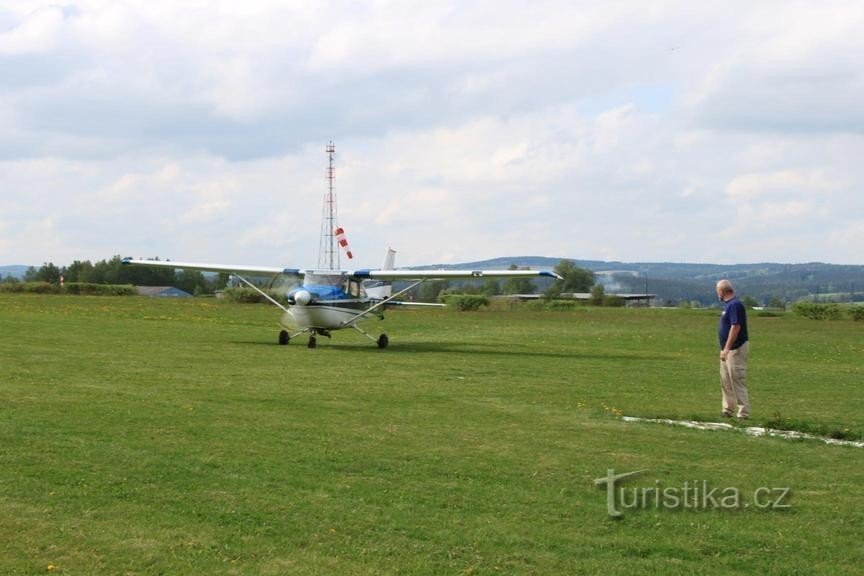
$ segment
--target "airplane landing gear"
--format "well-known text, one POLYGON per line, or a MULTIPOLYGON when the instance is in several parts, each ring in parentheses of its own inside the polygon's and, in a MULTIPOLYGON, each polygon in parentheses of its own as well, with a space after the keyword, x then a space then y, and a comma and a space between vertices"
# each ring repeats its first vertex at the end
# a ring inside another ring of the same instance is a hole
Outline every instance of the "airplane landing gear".
POLYGON ((387 335, 382 333, 378 338, 377 341, 377 345, 379 349, 383 349, 387 347, 389 343, 389 339, 387 335))
POLYGON ((312 349, 317 347, 317 339, 316 337, 313 333, 309 338, 307 346, 308 346, 308 348, 312 349))
POLYGON ((279 345, 286 345, 288 344, 290 340, 290 336, 288 332, 286 330, 282 330, 281 332, 280 330, 278 341, 279 345))

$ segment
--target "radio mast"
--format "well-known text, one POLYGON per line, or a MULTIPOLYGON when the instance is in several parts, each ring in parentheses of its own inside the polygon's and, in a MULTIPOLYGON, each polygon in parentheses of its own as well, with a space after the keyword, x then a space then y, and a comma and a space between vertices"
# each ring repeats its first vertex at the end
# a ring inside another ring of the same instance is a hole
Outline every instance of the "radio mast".
POLYGON ((331 140, 325 149, 329 160, 326 176, 328 183, 328 188, 323 200, 319 251, 318 268, 322 270, 338 270, 340 266, 340 257, 335 236, 337 217, 336 195, 334 189, 335 167, 334 169, 335 146, 331 140))

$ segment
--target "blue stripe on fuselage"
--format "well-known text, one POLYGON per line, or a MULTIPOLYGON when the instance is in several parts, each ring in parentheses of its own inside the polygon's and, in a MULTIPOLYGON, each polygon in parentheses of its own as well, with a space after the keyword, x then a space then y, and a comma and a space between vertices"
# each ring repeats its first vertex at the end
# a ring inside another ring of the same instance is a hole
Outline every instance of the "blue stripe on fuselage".
POLYGON ((306 291, 312 294, 315 300, 342 300, 352 298, 340 288, 342 287, 328 285, 305 284, 289 291, 287 295, 291 300, 298 291, 306 291))

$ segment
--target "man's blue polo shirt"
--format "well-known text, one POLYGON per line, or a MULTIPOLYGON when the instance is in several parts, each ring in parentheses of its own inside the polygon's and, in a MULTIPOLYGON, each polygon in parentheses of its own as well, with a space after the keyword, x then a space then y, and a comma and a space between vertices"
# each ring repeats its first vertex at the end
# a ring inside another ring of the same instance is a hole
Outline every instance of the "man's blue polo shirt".
POLYGON ((732 325, 740 325, 741 329, 731 349, 736 349, 749 340, 748 335, 746 313, 744 305, 736 296, 728 301, 724 302, 724 309, 720 319, 718 334, 721 351, 725 345, 732 325))

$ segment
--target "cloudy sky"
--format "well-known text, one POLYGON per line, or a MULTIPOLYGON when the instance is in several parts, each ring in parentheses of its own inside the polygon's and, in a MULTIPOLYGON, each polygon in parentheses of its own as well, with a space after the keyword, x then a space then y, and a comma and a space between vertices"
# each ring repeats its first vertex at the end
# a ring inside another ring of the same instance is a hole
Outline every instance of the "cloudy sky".
POLYGON ((70 0, 53 4, 23 0, 0 0, 0 264, 66 264, 121 255, 260 265, 316 266, 328 141, 335 141, 338 212, 359 266, 379 266, 388 245, 398 250, 398 264, 457 263, 512 254, 611 260, 733 263, 758 261, 864 263, 864 2, 780 2, 401 1, 70 0))

